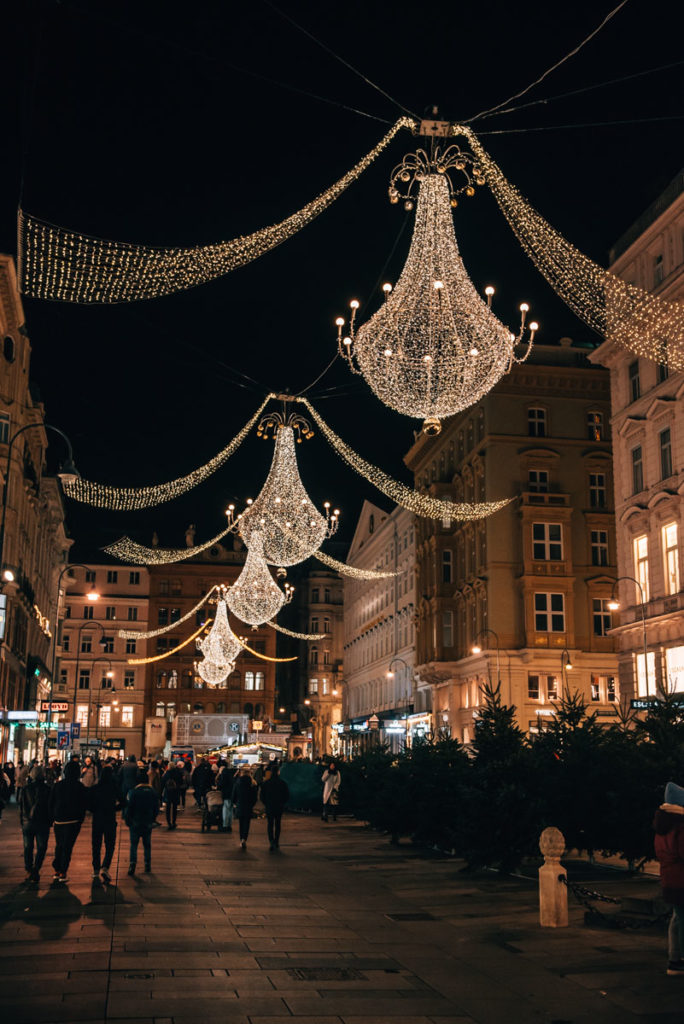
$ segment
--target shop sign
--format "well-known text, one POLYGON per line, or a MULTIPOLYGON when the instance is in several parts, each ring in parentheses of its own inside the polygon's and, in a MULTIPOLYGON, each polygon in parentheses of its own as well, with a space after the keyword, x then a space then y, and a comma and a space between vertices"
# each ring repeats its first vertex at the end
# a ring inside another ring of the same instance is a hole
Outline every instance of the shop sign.
POLYGON ((41 713, 49 713, 51 708, 53 714, 58 713, 63 713, 69 710, 69 701, 49 701, 45 700, 41 702, 41 713))
POLYGON ((37 722, 39 715, 37 711, 5 711, 5 720, 11 722, 37 722))

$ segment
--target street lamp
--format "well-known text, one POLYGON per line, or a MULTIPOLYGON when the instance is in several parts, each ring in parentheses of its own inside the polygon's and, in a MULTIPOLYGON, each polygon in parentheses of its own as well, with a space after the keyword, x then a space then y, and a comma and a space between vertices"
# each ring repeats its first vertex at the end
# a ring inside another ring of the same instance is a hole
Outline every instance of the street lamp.
POLYGON ((567 671, 572 670, 573 666, 571 662, 571 657, 567 648, 564 648, 561 654, 561 678, 562 686, 567 689, 567 671))
MULTIPOLYGON (((103 689, 103 682, 105 678, 111 680, 114 674, 111 665, 111 661, 108 657, 98 656, 91 664, 91 668, 94 676, 94 666, 100 661, 107 662, 109 667, 100 683, 98 690, 100 694, 103 689)), ((89 744, 90 727, 91 713, 91 703, 94 678, 93 678, 89 688, 88 709, 88 713, 86 733, 86 748, 89 744)), ((96 737, 97 735, 97 723, 96 725, 96 737)))
MULTIPOLYGON (((620 608, 620 603, 616 598, 615 593, 618 583, 623 580, 629 581, 635 584, 639 588, 642 623, 642 636, 646 693, 647 696, 649 690, 648 673, 647 644, 646 622, 645 611, 645 599, 642 585, 639 580, 634 577, 625 575, 617 577, 613 583, 611 594, 611 598, 608 604, 609 611, 618 611, 620 608)), ((638 672, 635 672, 635 690, 638 690, 638 672)))
MULTIPOLYGON (((84 629, 91 627, 100 629, 101 633, 99 644, 104 648, 106 645, 104 627, 100 621, 86 620, 79 628, 77 632, 77 648, 75 670, 74 689, 73 712, 73 717, 75 722, 77 709, 77 698, 79 678, 79 667, 81 648, 81 635, 84 629)), ((88 716, 88 727, 89 725, 89 714, 88 716)), ((73 739, 72 741, 72 750, 73 748, 73 739)))
POLYGON ((60 429, 45 423, 31 423, 17 430, 9 441, 4 477, 2 512, 0 523, 0 565, 2 569, 2 578, 4 582, 15 582, 15 573, 11 567, 5 566, 4 561, 4 553, 6 522, 11 467, 12 449, 17 438, 27 430, 36 427, 41 427, 46 430, 50 430, 60 435, 67 445, 67 457, 57 474, 63 482, 72 482, 80 477, 73 461, 73 452, 70 440, 60 429))
POLYGON ((406 709, 405 716, 405 745, 407 749, 409 745, 409 716, 411 704, 411 699, 413 695, 412 676, 412 668, 402 657, 394 656, 390 662, 386 675, 389 680, 395 677, 391 667, 397 662, 402 663, 406 671, 407 681, 411 681, 410 691, 404 697, 406 709))
MULTIPOLYGON (((490 635, 494 637, 496 653, 496 663, 497 685, 500 689, 501 680, 500 675, 500 647, 498 634, 492 628, 484 628, 475 635, 475 642, 471 647, 471 653, 477 655, 481 653, 483 648, 477 643, 478 638, 490 635)), ((491 676, 488 663, 488 673, 491 686, 491 676)))
MULTIPOLYGON (((62 569, 58 576, 57 597, 55 612, 55 621, 53 635, 52 661, 48 713, 44 755, 44 760, 47 764, 49 753, 47 743, 50 729, 52 713, 52 700, 56 670, 58 633, 59 627, 59 611, 62 577, 76 567, 89 572, 93 571, 87 566, 80 563, 71 563, 62 569)), ((92 588, 86 597, 90 601, 98 600, 99 594, 92 588)))

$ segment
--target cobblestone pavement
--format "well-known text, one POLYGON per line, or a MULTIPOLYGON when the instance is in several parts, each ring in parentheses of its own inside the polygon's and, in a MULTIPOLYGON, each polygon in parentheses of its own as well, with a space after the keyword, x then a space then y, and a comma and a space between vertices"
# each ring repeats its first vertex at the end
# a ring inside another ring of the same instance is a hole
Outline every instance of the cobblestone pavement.
MULTIPOLYGON (((3 1021, 13 1024, 114 1021, 141 1024, 365 1024, 603 1024, 682 1024, 684 1020, 684 979, 666 977, 663 933, 594 930, 583 925, 581 907, 572 905, 570 928, 542 931, 538 925, 536 884, 525 879, 461 873, 458 862, 390 844, 381 836, 348 819, 325 825, 317 818, 286 817, 280 852, 269 853, 263 820, 255 820, 247 850, 240 851, 236 834, 200 833, 200 816, 188 806, 176 831, 154 831, 152 873, 128 877, 127 828, 120 826, 111 886, 91 879, 88 821, 79 836, 67 886, 52 884, 51 842, 40 885, 25 885, 16 807, 9 806, 0 825, 0 1000, 3 1021)), ((652 879, 625 880, 616 874, 601 890, 650 897, 658 892, 652 879)))

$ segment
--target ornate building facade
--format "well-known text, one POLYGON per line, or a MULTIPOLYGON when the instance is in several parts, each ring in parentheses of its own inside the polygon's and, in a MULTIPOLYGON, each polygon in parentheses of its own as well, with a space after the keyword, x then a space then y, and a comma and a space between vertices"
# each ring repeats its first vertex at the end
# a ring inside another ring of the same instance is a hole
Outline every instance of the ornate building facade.
POLYGON ((321 757, 338 753, 338 733, 336 727, 341 720, 344 682, 343 673, 343 580, 336 571, 322 566, 317 568, 313 566, 298 584, 300 608, 300 626, 302 632, 323 634, 321 641, 304 641, 300 643, 300 657, 301 691, 304 695, 305 707, 311 714, 301 714, 302 721, 309 718, 313 757, 321 757))
MULTIPOLYGON (((626 697, 642 699, 654 698, 661 689, 684 693, 684 609, 682 543, 684 524, 684 373, 670 371, 666 365, 642 359, 607 339, 591 358, 610 370, 615 491, 620 615, 614 631, 618 646, 620 685, 626 697)), ((613 247, 610 256, 612 273, 669 301, 684 301, 684 171, 680 173, 613 247)))
POLYGON ((469 522, 418 520, 416 525, 417 673, 433 690, 433 730, 447 729, 462 742, 472 742, 483 683, 501 681, 502 698, 516 707, 518 724, 527 731, 541 728, 563 686, 582 691, 590 705, 605 717, 611 715, 619 695, 608 605, 616 572, 609 417, 608 374, 589 364, 585 350, 575 348, 569 338, 554 346, 536 345, 527 363, 515 367, 480 403, 447 421, 438 437, 418 436, 405 461, 415 475, 415 487, 434 496, 467 502, 510 498, 510 504, 488 519, 469 522))
POLYGON ((2 521, 0 527, 0 758, 19 757, 29 758, 42 753, 45 736, 40 726, 42 703, 51 694, 54 626, 57 615, 59 574, 65 563, 72 542, 66 536, 61 490, 57 478, 47 475, 47 448, 54 443, 57 453, 66 455, 62 439, 45 429, 45 410, 30 382, 31 347, 27 333, 12 257, 0 254, 0 469, 3 491, 2 521))

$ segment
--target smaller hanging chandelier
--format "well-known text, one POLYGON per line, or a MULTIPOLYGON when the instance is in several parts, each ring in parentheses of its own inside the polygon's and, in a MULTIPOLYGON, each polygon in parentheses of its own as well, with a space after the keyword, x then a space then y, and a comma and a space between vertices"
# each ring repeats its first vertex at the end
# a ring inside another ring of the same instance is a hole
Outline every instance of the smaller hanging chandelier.
POLYGON ((325 539, 336 532, 340 512, 336 508, 331 514, 329 502, 324 503, 325 515, 319 513, 307 493, 301 480, 297 463, 295 444, 314 435, 308 421, 296 413, 286 417, 275 411, 264 417, 260 423, 257 434, 265 439, 273 436, 275 440, 273 459, 268 476, 256 500, 248 502, 248 507, 237 519, 239 532, 249 549, 253 546, 252 536, 256 531, 261 535, 264 559, 273 566, 290 566, 303 561, 317 551, 325 539))
POLYGON ((250 535, 250 544, 245 564, 238 578, 228 591, 227 598, 228 607, 241 621, 257 627, 275 617, 284 605, 292 599, 294 588, 289 583, 285 583, 285 593, 274 580, 263 553, 263 540, 261 531, 253 529, 250 535))
POLYGON ((355 321, 360 302, 352 300, 349 326, 342 317, 337 318, 338 348, 353 372, 361 374, 378 397, 397 412, 423 419, 423 430, 430 435, 440 433, 442 419, 470 407, 487 393, 512 366, 528 357, 538 324, 526 322, 529 305, 520 305, 521 321, 517 336, 496 318, 490 306, 494 288, 486 288, 486 301, 481 300, 464 267, 455 236, 452 212, 460 195, 474 196, 476 185, 485 184, 484 172, 472 155, 453 144, 443 148, 434 144, 429 155, 423 148, 405 158, 392 174, 389 191, 390 201, 396 204, 401 198, 409 211, 417 204, 413 236, 407 260, 395 288, 389 283, 383 286, 385 302, 377 312, 357 330, 355 321), (527 351, 517 357, 516 348, 523 340, 528 331, 527 351), (455 171, 465 179, 461 186, 454 181, 455 171))
POLYGON ((215 617, 209 633, 203 638, 196 640, 197 648, 203 653, 203 660, 195 662, 195 672, 210 686, 219 686, 234 669, 236 660, 243 646, 232 631, 228 621, 225 586, 220 586, 215 617))

